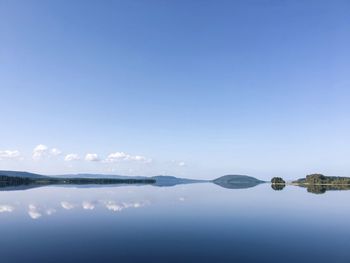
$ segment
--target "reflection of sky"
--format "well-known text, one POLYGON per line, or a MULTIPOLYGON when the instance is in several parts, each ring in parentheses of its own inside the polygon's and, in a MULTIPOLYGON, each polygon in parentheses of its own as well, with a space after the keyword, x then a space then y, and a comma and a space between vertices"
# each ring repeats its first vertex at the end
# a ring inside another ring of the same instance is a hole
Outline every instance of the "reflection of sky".
MULTIPOLYGON (((126 251, 140 251, 140 255, 149 251, 150 247, 159 247, 157 252, 166 256, 172 253, 174 247, 186 253, 190 247, 201 254, 205 259, 220 255, 244 254, 247 247, 260 251, 259 256, 268 255, 270 250, 274 249, 275 258, 279 258, 278 253, 292 248, 298 252, 295 256, 306 259, 311 251, 323 250, 329 253, 323 259, 328 259, 347 253, 349 231, 347 226, 350 213, 348 198, 350 191, 331 192, 321 195, 307 193, 305 189, 288 185, 283 191, 275 191, 267 184, 248 189, 233 190, 224 188, 211 184, 196 184, 171 187, 136 186, 114 187, 84 188, 46 187, 24 191, 0 192, 0 218, 3 234, 0 238, 0 245, 13 258, 13 246, 27 246, 35 235, 35 243, 45 247, 50 255, 56 251, 58 245, 80 257, 76 262, 84 262, 90 258, 84 258, 84 251, 89 251, 89 256, 97 248, 97 254, 120 256, 126 251), (337 251, 329 248, 336 245, 337 251), (7 239, 12 236, 12 243, 7 239), (23 242, 18 239, 19 233, 23 242)), ((60 255, 55 255, 58 263, 60 255)), ((291 260, 297 261, 291 254, 291 260)), ((30 248, 35 251, 35 247, 30 248)))
POLYGON ((9 205, 0 205, 0 213, 7 212, 13 212, 14 208, 13 206, 9 205))
POLYGON ((290 186, 279 192, 273 191, 267 184, 248 189, 234 190, 226 189, 210 184, 202 184, 200 185, 184 185, 173 187, 134 186, 118 187, 80 188, 46 187, 22 191, 0 192, 1 201, 0 206, 0 222, 2 214, 12 214, 18 218, 24 215, 23 211, 33 219, 39 219, 46 216, 51 216, 69 212, 86 215, 83 211, 89 211, 106 216, 106 211, 118 212, 145 207, 154 206, 152 213, 162 216, 175 215, 178 208, 189 214, 198 209, 209 218, 216 214, 224 213, 236 217, 254 218, 258 212, 261 220, 265 220, 281 218, 285 220, 301 220, 310 219, 316 215, 320 217, 317 222, 329 219, 330 215, 324 211, 328 208, 346 216, 350 215, 350 210, 347 203, 338 200, 344 200, 343 196, 349 192, 328 192, 322 195, 308 194, 305 189, 290 186))
POLYGON ((114 212, 119 212, 128 209, 136 209, 150 205, 150 201, 139 195, 137 190, 142 188, 131 189, 129 188, 100 188, 80 188, 49 187, 45 188, 39 188, 26 191, 1 192, 0 194, 3 198, 0 204, 0 213, 10 213, 17 211, 16 217, 21 216, 21 211, 26 211, 27 215, 32 219, 39 219, 45 216, 51 216, 64 211, 79 212, 82 210, 91 211, 97 208, 103 209, 114 212), (4 200, 8 200, 8 202, 4 204, 4 200))

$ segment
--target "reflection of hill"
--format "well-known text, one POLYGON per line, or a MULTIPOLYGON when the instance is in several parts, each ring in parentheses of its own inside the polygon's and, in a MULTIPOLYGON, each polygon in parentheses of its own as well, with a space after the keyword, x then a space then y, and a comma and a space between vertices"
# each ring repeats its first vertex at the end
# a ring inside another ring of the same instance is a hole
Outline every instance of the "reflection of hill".
POLYGON ((155 176, 151 178, 155 180, 154 186, 161 186, 159 187, 168 186, 174 186, 180 184, 190 184, 194 183, 207 182, 203 180, 198 180, 182 178, 178 178, 173 176, 155 176))
POLYGON ((213 182, 218 185, 225 188, 232 189, 238 189, 249 188, 254 187, 260 184, 266 182, 256 179, 256 178, 244 175, 227 175, 216 179, 213 182))

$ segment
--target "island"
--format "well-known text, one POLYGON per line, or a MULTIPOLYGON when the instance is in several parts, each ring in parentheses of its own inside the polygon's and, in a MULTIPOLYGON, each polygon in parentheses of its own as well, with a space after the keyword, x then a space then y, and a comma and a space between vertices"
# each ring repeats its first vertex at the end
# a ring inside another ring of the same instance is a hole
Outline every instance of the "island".
POLYGON ((297 185, 298 186, 307 188, 307 191, 312 193, 319 194, 325 193, 326 191, 335 190, 350 190, 350 178, 348 177, 344 177, 326 176, 322 174, 310 174, 305 177, 292 182, 293 185, 297 185))
POLYGON ((271 185, 272 189, 279 191, 279 190, 283 190, 286 185, 286 182, 280 177, 275 177, 271 179, 271 185))

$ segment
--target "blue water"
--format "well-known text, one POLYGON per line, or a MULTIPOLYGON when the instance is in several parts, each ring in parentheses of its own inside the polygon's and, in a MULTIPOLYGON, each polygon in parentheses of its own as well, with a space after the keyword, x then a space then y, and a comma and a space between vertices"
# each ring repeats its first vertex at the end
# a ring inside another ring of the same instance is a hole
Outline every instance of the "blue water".
POLYGON ((308 193, 305 189, 288 185, 283 191, 273 191, 268 183, 247 189, 226 189, 210 183, 181 185, 173 187, 133 186, 86 188, 45 187, 22 191, 0 191, 0 251, 1 263, 26 262, 197 262, 350 262, 350 191, 329 191, 321 195, 308 193))

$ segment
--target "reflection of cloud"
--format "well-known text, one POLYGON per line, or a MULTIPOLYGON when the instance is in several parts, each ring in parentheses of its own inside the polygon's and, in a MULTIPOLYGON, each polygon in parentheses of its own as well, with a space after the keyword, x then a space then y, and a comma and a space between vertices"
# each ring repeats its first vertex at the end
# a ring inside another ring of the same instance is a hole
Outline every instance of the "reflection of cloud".
POLYGON ((93 210, 95 207, 96 206, 92 203, 87 201, 84 201, 82 204, 83 209, 88 210, 93 210))
POLYGON ((7 212, 12 212, 14 211, 14 207, 9 205, 0 205, 0 213, 7 212))
POLYGON ((118 204, 113 201, 108 201, 106 204, 106 208, 109 210, 116 212, 123 210, 123 207, 122 206, 118 204))
POLYGON ((75 206, 72 204, 68 202, 64 201, 62 201, 61 204, 62 207, 67 210, 73 209, 75 206))
POLYGON ((128 208, 139 208, 144 206, 148 204, 148 202, 127 202, 117 203, 114 201, 109 201, 105 204, 107 209, 116 212, 118 212, 128 208))
POLYGON ((56 213, 56 209, 50 208, 46 210, 46 214, 48 215, 52 215, 52 214, 56 213))
POLYGON ((28 208, 29 209, 28 212, 29 216, 33 219, 37 219, 41 217, 42 215, 38 210, 38 209, 34 204, 30 204, 28 208))

